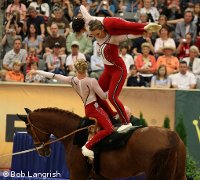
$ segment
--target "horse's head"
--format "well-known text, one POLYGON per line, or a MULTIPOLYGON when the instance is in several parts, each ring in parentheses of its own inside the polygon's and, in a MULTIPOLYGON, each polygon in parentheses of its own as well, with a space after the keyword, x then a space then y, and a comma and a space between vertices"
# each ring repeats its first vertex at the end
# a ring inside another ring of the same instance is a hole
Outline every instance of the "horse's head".
POLYGON ((26 125, 26 129, 29 135, 30 134, 32 136, 34 143, 35 146, 39 155, 46 157, 49 157, 51 153, 51 150, 49 145, 46 145, 47 142, 49 142, 49 138, 51 134, 47 130, 43 129, 42 129, 41 125, 35 123, 33 117, 36 117, 31 115, 32 119, 30 117, 31 113, 32 113, 30 109, 26 108, 25 109, 27 115, 21 115, 17 114, 18 118, 25 122, 26 125))

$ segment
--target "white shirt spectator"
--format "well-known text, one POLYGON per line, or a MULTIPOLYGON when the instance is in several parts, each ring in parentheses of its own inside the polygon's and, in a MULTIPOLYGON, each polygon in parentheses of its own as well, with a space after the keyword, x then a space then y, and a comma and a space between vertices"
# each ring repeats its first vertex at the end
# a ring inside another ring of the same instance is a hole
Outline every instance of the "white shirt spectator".
POLYGON ((9 66, 11 69, 13 66, 13 62, 16 60, 18 60, 22 63, 26 63, 27 51, 24 49, 20 49, 19 53, 17 54, 15 53, 13 49, 9 51, 5 54, 3 61, 3 64, 5 64, 9 66))
POLYGON ((170 38, 169 38, 166 40, 162 40, 161 38, 157 38, 154 46, 155 52, 156 53, 162 49, 163 47, 168 46, 174 47, 174 49, 176 49, 176 45, 174 39, 170 38))
MULTIPOLYGON (((198 57, 194 58, 192 66, 192 71, 195 76, 199 76, 198 75, 200 76, 200 58, 196 58, 198 57)), ((183 58, 183 60, 181 60, 187 62, 187 66, 189 67, 190 61, 190 57, 185 57, 187 58, 183 58)))
POLYGON ((173 75, 172 80, 172 86, 177 86, 179 90, 180 89, 190 89, 190 85, 196 85, 196 79, 193 73, 189 72, 186 72, 186 74, 176 73, 178 74, 173 75))
POLYGON ((152 7, 148 10, 144 7, 142 9, 141 7, 140 14, 151 14, 152 18, 153 18, 154 22, 158 21, 160 14, 157 9, 158 8, 152 7))
POLYGON ((91 70, 93 71, 97 71, 105 69, 104 68, 104 64, 100 56, 94 55, 92 55, 91 58, 91 70))
POLYGON ((120 56, 124 61, 125 65, 126 65, 127 73, 129 73, 129 71, 130 65, 134 64, 134 62, 133 57, 129 54, 125 54, 125 55, 124 57, 121 53, 120 56))
POLYGON ((66 60, 66 66, 73 65, 74 65, 74 62, 78 59, 85 59, 86 61, 86 58, 84 54, 80 52, 79 51, 78 55, 74 56, 72 56, 72 54, 69 55, 66 60))
POLYGON ((47 17, 49 17, 50 13, 50 9, 48 4, 47 3, 43 3, 40 5, 39 6, 37 2, 31 2, 29 6, 34 7, 37 11, 39 14, 41 11, 44 12, 43 16, 44 15, 47 17), (41 10, 40 9, 41 7, 41 10))

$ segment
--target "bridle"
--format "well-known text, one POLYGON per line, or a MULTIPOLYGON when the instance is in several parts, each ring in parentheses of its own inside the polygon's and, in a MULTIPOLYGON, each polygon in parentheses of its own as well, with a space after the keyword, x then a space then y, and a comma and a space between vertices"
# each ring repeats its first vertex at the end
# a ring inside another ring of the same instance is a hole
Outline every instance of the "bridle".
POLYGON ((48 133, 44 131, 43 131, 34 125, 30 120, 29 115, 27 115, 28 124, 27 122, 26 125, 27 128, 30 127, 31 133, 32 133, 34 137, 33 141, 34 141, 34 144, 36 148, 36 150, 38 146, 42 145, 44 148, 44 145, 48 142, 44 142, 40 140, 35 131, 35 129, 42 133, 43 134, 49 135, 51 133, 48 133), (34 138, 35 139, 37 140, 35 142, 34 138))

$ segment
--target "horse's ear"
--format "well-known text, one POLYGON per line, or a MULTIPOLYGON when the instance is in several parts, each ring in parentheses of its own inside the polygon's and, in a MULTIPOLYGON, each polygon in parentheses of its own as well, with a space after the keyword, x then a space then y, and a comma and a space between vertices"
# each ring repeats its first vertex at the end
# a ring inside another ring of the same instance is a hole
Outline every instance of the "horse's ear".
POLYGON ((26 108, 24 108, 27 114, 30 114, 32 111, 30 109, 26 108))
POLYGON ((27 124, 28 122, 27 115, 21 115, 17 114, 18 118, 23 121, 27 124))

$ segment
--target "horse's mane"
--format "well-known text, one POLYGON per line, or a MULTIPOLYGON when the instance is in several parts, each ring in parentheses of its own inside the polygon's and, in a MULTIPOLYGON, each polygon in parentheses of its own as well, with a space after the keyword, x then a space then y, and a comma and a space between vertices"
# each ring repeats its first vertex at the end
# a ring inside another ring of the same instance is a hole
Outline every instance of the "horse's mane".
POLYGON ((72 118, 81 119, 83 118, 78 115, 74 113, 67 110, 60 109, 55 107, 49 107, 47 108, 40 108, 33 111, 34 112, 53 112, 57 113, 66 114, 67 116, 71 116, 72 118))

